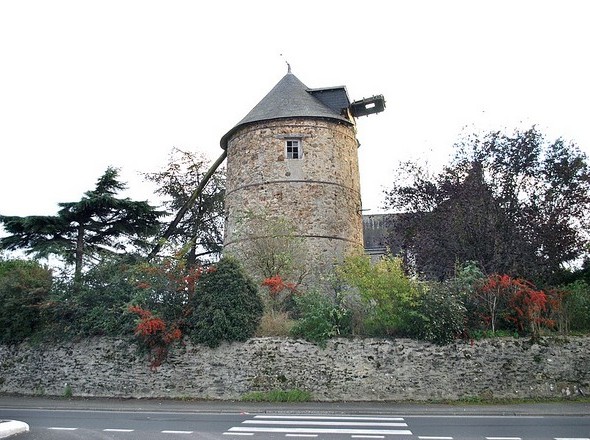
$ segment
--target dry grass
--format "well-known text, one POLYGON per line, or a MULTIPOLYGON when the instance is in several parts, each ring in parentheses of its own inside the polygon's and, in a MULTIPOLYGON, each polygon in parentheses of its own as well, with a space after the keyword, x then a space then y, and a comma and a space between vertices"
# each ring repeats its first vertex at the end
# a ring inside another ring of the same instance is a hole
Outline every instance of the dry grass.
POLYGON ((275 312, 273 313, 265 312, 262 318, 256 334, 257 337, 276 336, 289 336, 295 321, 290 318, 288 313, 284 312, 275 312))

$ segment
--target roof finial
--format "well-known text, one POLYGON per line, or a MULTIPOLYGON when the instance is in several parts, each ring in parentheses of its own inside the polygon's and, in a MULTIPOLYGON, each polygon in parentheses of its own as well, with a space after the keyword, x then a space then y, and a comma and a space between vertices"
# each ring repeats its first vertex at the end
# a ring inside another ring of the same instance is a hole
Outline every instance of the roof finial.
MULTIPOLYGON (((288 71, 287 73, 290 74, 291 72, 291 67, 288 61, 285 58, 285 61, 287 65, 288 71)), ((284 58, 282 53, 279 55, 284 58)))

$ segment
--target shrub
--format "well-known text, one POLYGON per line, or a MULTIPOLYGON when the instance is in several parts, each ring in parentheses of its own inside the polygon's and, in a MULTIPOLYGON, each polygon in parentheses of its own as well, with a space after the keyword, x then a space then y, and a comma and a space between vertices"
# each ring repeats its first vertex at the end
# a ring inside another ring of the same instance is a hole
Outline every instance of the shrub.
POLYGON ((563 305, 566 323, 566 328, 570 331, 590 331, 590 286, 585 280, 579 280, 567 285, 563 289, 564 293, 563 298, 563 305))
POLYGON ((215 348, 223 341, 244 341, 253 336, 259 324, 263 311, 263 305, 254 283, 244 272, 235 259, 228 257, 223 257, 218 263, 214 269, 203 273, 196 287, 195 295, 191 300, 193 311, 189 319, 191 338, 195 343, 202 343, 215 348))
POLYGON ((169 325, 173 325, 185 331, 186 319, 191 312, 191 300, 195 294, 196 286, 203 272, 202 267, 188 267, 185 260, 169 258, 165 258, 152 263, 142 263, 134 267, 133 274, 133 283, 136 288, 136 293, 133 299, 133 304, 138 306, 155 314, 165 321, 169 325))
POLYGON ((484 321, 481 311, 481 298, 478 297, 477 293, 478 288, 485 282, 486 278, 479 266, 474 262, 470 261, 456 266, 455 275, 452 279, 445 281, 445 284, 450 291, 462 303, 466 310, 466 318, 465 325, 466 329, 474 329, 474 331, 482 331, 489 323, 484 321))
POLYGON ((7 343, 17 343, 34 334, 34 332, 40 329, 42 322, 40 307, 48 296, 52 283, 52 275, 50 270, 33 261, 23 260, 6 260, 0 262, 0 342, 7 343))
POLYGON ((404 272, 401 258, 385 257, 375 263, 371 262, 370 257, 363 255, 356 255, 347 258, 343 264, 337 269, 337 273, 343 284, 357 289, 365 307, 366 315, 364 319, 364 326, 368 335, 373 336, 389 336, 404 333, 410 321, 412 310, 414 309, 418 293, 417 283, 410 279, 404 272))
POLYGON ((167 357, 170 345, 182 338, 182 331, 174 324, 169 326, 160 318, 154 315, 149 311, 143 309, 137 306, 129 306, 129 312, 139 315, 139 319, 134 333, 138 337, 141 347, 147 352, 150 363, 150 368, 153 372, 158 368, 167 357))
POLYGON ((426 286, 419 300, 413 322, 413 336, 439 344, 445 344, 451 342, 460 335, 464 333, 464 327, 466 316, 466 310, 461 300, 458 295, 454 294, 447 284, 443 283, 431 283, 426 286))
POLYGON ((104 260, 84 274, 82 284, 66 278, 56 280, 51 297, 44 312, 48 326, 47 337, 56 338, 99 336, 103 335, 112 336, 120 336, 130 333, 133 328, 133 320, 127 313, 127 306, 133 299, 138 291, 134 278, 134 274, 136 266, 134 261, 125 257, 119 257, 104 260))
POLYGON ((263 291, 265 294, 263 295, 266 311, 273 315, 279 313, 287 312, 293 308, 293 296, 297 294, 296 285, 293 283, 285 282, 281 276, 277 274, 277 275, 265 278, 262 282, 263 291))
POLYGON ((522 333, 529 333, 534 339, 539 336, 542 327, 554 327, 554 322, 549 317, 549 296, 543 291, 538 289, 529 281, 504 275, 495 274, 488 277, 480 283, 474 291, 472 299, 476 305, 476 310, 493 334, 498 330, 515 330, 522 333))
POLYGON ((348 333, 347 328, 349 324, 348 314, 347 310, 341 307, 333 300, 324 294, 315 291, 311 291, 295 297, 296 308, 299 318, 294 325, 291 332, 294 337, 299 337, 318 344, 323 347, 328 339, 348 333))

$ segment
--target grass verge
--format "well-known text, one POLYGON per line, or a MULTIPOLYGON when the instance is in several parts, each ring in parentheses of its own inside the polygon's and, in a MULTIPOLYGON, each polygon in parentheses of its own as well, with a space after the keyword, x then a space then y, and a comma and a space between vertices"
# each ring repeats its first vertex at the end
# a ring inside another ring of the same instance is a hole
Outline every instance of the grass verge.
POLYGON ((274 390, 266 392, 251 392, 244 395, 241 399, 242 401, 253 402, 305 402, 313 400, 310 392, 297 389, 292 390, 274 390))

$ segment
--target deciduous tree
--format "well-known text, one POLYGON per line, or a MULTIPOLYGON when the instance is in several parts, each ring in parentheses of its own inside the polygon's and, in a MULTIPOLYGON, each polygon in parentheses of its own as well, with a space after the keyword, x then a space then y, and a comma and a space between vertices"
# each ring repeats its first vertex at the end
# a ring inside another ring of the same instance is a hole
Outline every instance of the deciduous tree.
POLYGON ((564 264, 582 257, 587 249, 590 200, 590 172, 585 155, 573 144, 560 139, 548 143, 537 129, 533 128, 510 135, 498 132, 467 136, 456 144, 456 155, 440 173, 434 175, 416 163, 402 164, 398 178, 387 192, 387 206, 407 214, 398 217, 393 234, 402 237, 402 246, 413 258, 418 271, 430 278, 445 279, 451 276, 458 262, 474 261, 488 273, 504 273, 514 276, 530 278, 542 283, 551 282, 564 264))
MULTIPOLYGON (((197 199, 188 208, 187 215, 183 216, 167 238, 169 246, 174 249, 183 248, 188 268, 197 267, 199 257, 210 254, 215 254, 221 251, 223 238, 225 179, 225 173, 221 170, 217 170, 211 176, 207 184, 199 194, 197 199)), ((209 162, 204 156, 174 148, 170 154, 167 166, 159 172, 144 173, 146 179, 158 185, 157 194, 164 197, 164 205, 172 212, 178 212, 189 202, 196 188, 200 185, 211 166, 209 162)))

